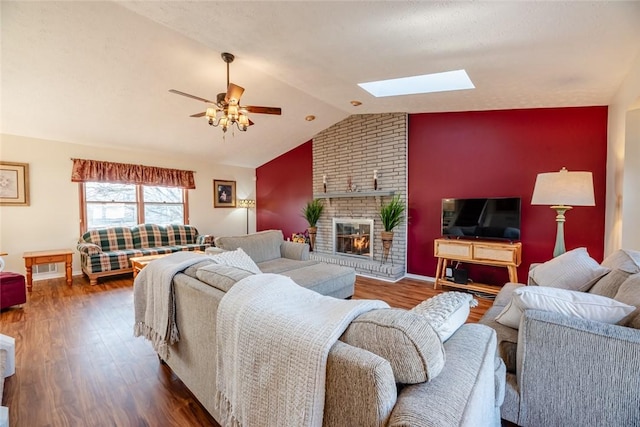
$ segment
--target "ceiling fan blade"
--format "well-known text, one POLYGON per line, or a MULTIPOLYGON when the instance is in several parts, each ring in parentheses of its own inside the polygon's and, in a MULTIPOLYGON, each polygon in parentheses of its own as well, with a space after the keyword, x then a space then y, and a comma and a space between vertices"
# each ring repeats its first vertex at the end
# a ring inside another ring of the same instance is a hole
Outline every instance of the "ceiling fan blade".
POLYGON ((206 112, 202 112, 200 113, 195 114, 189 116, 191 117, 202 117, 206 115, 206 112))
POLYGON ((235 99, 238 103, 245 89, 239 86, 232 83, 229 83, 227 92, 225 98, 225 100, 228 104, 231 99, 235 99))
POLYGON ((207 103, 211 103, 214 104, 214 102, 206 99, 180 91, 174 89, 170 89, 169 92, 183 96, 191 98, 197 100, 207 103))
POLYGON ((281 108, 275 107, 252 106, 243 106, 241 107, 251 113, 262 114, 282 115, 281 114, 281 108))

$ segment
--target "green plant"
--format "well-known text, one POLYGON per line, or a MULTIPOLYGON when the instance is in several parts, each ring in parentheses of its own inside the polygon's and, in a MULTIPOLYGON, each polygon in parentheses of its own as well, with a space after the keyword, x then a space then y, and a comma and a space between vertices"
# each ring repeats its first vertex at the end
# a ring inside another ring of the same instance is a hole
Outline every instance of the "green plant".
POLYGON ((403 214, 405 210, 405 203, 401 200, 399 195, 395 195, 390 202, 382 206, 380 210, 380 216, 384 229, 384 231, 391 232, 396 226, 400 224, 403 218, 403 214))
POLYGON ((302 210, 302 214, 307 221, 310 227, 315 227, 324 209, 324 205, 320 199, 314 199, 308 202, 302 210))

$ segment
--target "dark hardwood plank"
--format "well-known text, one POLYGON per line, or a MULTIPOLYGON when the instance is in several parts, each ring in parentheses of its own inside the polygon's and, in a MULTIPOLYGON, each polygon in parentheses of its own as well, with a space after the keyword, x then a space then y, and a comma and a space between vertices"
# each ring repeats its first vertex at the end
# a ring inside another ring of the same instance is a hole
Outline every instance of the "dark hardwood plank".
MULTIPOLYGON (((129 276, 103 279, 93 287, 85 277, 74 277, 72 286, 68 288, 64 278, 34 282, 33 291, 22 308, 9 308, 0 312, 0 333, 16 338, 16 375, 5 379, 3 405, 10 407, 10 425, 15 426, 182 426, 186 425, 219 426, 167 366, 160 364, 148 341, 133 336, 133 309, 132 280, 129 276)), ((357 277, 355 299, 382 299, 394 307, 410 308, 443 290, 433 290, 433 284, 411 278, 392 283, 362 277, 357 277)), ((469 321, 477 321, 492 302, 478 298, 479 306, 473 309, 469 321)))

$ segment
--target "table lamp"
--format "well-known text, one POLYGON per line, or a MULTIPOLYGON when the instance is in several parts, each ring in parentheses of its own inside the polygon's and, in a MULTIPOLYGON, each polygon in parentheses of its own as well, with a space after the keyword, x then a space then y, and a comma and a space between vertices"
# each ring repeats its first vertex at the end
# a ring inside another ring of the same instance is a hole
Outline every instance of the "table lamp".
POLYGON ((580 171, 570 172, 564 167, 558 172, 541 173, 537 175, 531 203, 533 205, 548 205, 557 212, 556 220, 557 224, 556 240, 553 255, 555 257, 566 252, 564 240, 564 231, 565 213, 574 206, 595 206, 594 190, 592 173, 580 171))

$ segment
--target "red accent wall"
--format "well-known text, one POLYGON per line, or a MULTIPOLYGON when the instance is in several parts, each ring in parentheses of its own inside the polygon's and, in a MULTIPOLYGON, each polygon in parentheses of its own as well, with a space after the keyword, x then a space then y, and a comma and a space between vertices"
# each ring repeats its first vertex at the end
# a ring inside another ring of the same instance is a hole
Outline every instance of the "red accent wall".
MULTIPOLYGON (((576 207, 566 213, 565 240, 567 250, 584 246, 595 260, 602 261, 604 245, 605 190, 607 137, 607 106, 589 107, 416 114, 409 116, 408 142, 408 195, 409 207, 408 258, 408 273, 429 276, 435 276, 436 261, 433 255, 433 240, 441 236, 441 199, 449 198, 522 197, 521 230, 523 249, 523 261, 518 273, 520 282, 526 281, 529 265, 533 262, 544 262, 552 257, 556 230, 555 211, 546 206, 532 206, 530 202, 537 173, 559 171, 563 166, 570 170, 593 171, 596 207, 576 207)), ((506 269, 476 267, 471 268, 470 276, 475 282, 504 283, 507 277, 506 269)))
POLYGON ((313 176, 312 141, 309 141, 257 168, 256 175, 257 230, 278 229, 282 230, 286 238, 297 232, 303 232, 309 226, 300 212, 307 202, 313 198, 313 176))

